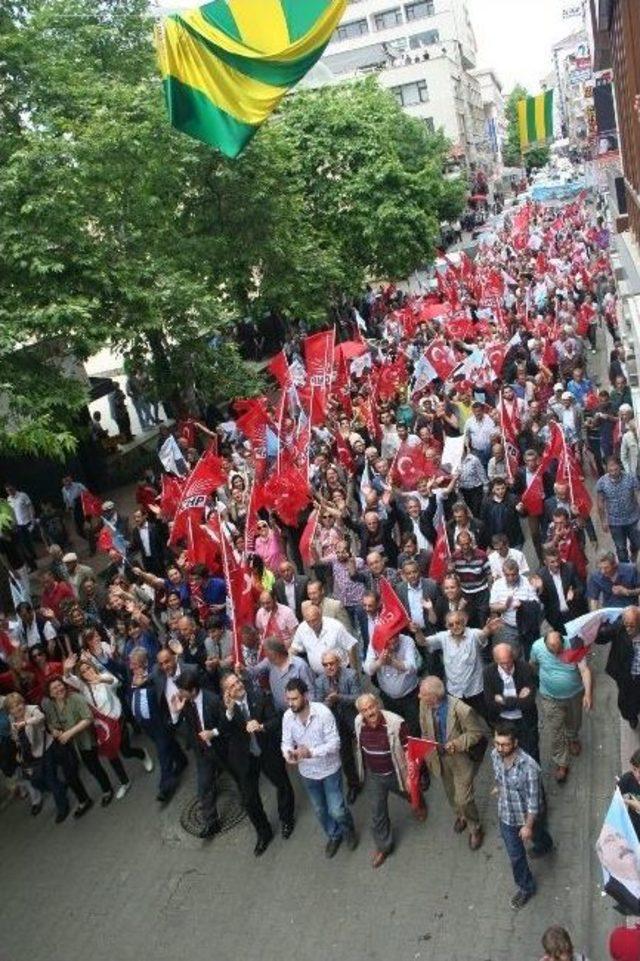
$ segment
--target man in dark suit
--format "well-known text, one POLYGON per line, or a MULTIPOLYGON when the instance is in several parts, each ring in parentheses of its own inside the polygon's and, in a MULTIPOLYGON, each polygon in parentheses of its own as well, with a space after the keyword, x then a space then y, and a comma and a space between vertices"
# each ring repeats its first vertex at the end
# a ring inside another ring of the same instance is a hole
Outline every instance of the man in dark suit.
POLYGON ((484 696, 488 720, 492 726, 504 719, 515 725, 518 733, 518 741, 523 750, 531 756, 539 763, 539 745, 538 714, 536 704, 536 696, 537 682, 535 673, 530 665, 522 658, 515 658, 512 645, 504 643, 495 645, 492 653, 494 662, 484 669, 484 696))
POLYGON ((221 736, 221 730, 223 713, 219 698, 211 692, 201 687, 196 671, 187 667, 176 680, 178 691, 175 703, 179 705, 186 727, 188 742, 194 753, 196 765, 197 791, 203 824, 199 836, 206 839, 220 832, 221 826, 217 809, 217 780, 225 761, 224 741, 221 736))
POLYGON ((307 600, 307 585, 309 580, 307 576, 297 574, 294 565, 288 560, 282 562, 279 567, 279 577, 275 580, 273 592, 277 602, 286 606, 293 610, 298 620, 302 621, 302 611, 301 606, 303 601, 307 600))
POLYGON ((239 787, 244 807, 257 833, 257 839, 254 851, 256 857, 261 856, 273 839, 273 831, 264 809, 259 789, 260 772, 264 773, 277 790, 278 810, 283 838, 289 838, 294 828, 294 795, 281 750, 281 720, 268 693, 258 688, 248 688, 236 674, 230 673, 222 677, 221 686, 224 708, 220 720, 221 728, 228 742, 228 765, 239 787))
POLYGON ((553 629, 563 633, 565 623, 588 612, 583 583, 577 573, 575 566, 569 562, 563 562, 555 545, 543 548, 544 564, 530 581, 537 591, 545 613, 545 618, 553 629))
MULTIPOLYGON (((524 466, 519 468, 516 472, 513 485, 513 493, 518 501, 518 509, 522 516, 526 516, 533 544, 539 559, 542 560, 542 510, 540 515, 529 513, 525 510, 521 502, 521 498, 531 483, 540 466, 540 456, 536 451, 529 449, 523 454, 524 466)), ((549 470, 545 470, 542 474, 543 500, 553 494, 553 478, 549 470)))
POLYGON ((132 719, 153 741, 157 751, 160 770, 160 781, 156 799, 162 803, 168 802, 175 792, 180 776, 188 763, 187 757, 177 741, 173 727, 163 715, 157 693, 156 682, 149 672, 148 653, 144 647, 134 647, 129 656, 130 677, 128 699, 132 719))
POLYGON ((165 567, 166 537, 165 532, 158 522, 151 520, 147 512, 140 508, 135 511, 133 516, 134 526, 132 532, 130 547, 132 552, 138 555, 144 570, 158 577, 165 577, 166 572, 165 567))

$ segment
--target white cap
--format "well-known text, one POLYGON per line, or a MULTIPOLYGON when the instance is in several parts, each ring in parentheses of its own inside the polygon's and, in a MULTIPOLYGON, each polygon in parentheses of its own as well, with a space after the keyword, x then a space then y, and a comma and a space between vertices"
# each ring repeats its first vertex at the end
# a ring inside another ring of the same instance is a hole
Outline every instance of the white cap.
POLYGON ((68 552, 70 553, 65 554, 62 558, 63 563, 68 563, 77 562, 78 558, 77 559, 77 554, 73 552, 68 552))
POLYGON ((631 412, 633 409, 631 405, 626 403, 622 403, 618 408, 619 412, 631 412))
POLYGON ((556 383, 553 388, 554 392, 557 391, 563 391, 564 387, 562 383, 556 383))
POLYGON ((573 395, 568 391, 564 391, 562 394, 562 399, 568 399, 572 400, 573 399, 573 395))
POLYGON ((108 500, 103 502, 103 510, 111 510, 115 509, 115 505, 113 501, 108 500))

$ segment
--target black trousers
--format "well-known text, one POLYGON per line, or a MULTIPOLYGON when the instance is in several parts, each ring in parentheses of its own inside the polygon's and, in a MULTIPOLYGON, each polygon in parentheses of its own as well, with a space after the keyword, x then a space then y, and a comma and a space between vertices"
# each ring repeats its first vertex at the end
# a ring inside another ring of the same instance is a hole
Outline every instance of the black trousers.
POLYGON ((475 518, 479 518, 484 494, 484 489, 482 485, 477 487, 461 489, 461 493, 471 513, 475 518))
POLYGON ((481 629, 484 627, 489 615, 490 609, 490 593, 488 589, 476 592, 464 594, 466 602, 469 621, 469 626, 481 629))
POLYGON ((218 820, 217 802, 218 794, 217 782, 221 770, 221 766, 217 755, 212 748, 205 749, 197 749, 195 753, 197 794, 200 804, 203 824, 206 829, 218 820))
POLYGON ((358 788, 360 785, 354 753, 355 748, 354 729, 347 720, 336 716, 337 725, 340 738, 340 755, 343 772, 349 788, 358 788))
POLYGON ((629 675, 628 677, 618 681, 618 705, 620 713, 624 720, 629 721, 637 720, 640 710, 640 676, 635 676, 629 675))
POLYGON ((279 819, 283 825, 293 823, 295 798, 283 757, 275 751, 263 751, 259 756, 249 755, 248 761, 240 765, 230 760, 230 769, 239 788, 243 804, 259 838, 263 838, 271 834, 271 826, 266 814, 261 797, 259 787, 260 773, 264 774, 276 788, 279 819))
MULTIPOLYGON (((73 745, 69 744, 63 745, 56 744, 56 755, 64 776, 65 781, 82 805, 91 799, 80 777, 80 768, 78 756, 73 745)), ((105 794, 111 791, 111 783, 106 771, 100 762, 96 747, 89 750, 81 750, 80 755, 85 766, 97 781, 105 794)))
POLYGON ((122 733, 120 749, 121 756, 125 758, 135 758, 139 760, 143 760, 145 756, 145 752, 142 748, 134 747, 131 743, 131 737, 128 723, 125 719, 122 724, 122 733))
POLYGON ((407 725, 409 735, 413 737, 420 737, 419 703, 418 698, 418 688, 415 688, 413 691, 399 698, 393 698, 386 694, 381 690, 380 695, 386 709, 400 715, 405 721, 407 725))

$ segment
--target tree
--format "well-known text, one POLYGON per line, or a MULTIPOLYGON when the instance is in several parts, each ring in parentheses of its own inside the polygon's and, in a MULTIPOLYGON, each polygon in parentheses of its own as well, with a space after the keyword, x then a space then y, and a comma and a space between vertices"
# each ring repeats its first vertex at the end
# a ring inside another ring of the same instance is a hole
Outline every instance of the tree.
POLYGON ((462 186, 442 179, 446 142, 409 117, 373 82, 291 95, 236 162, 173 130, 168 123, 151 40, 153 27, 145 0, 7 0, 0 15, 0 272, 4 294, 0 306, 0 384, 7 410, 0 405, 0 449, 63 453, 73 445, 77 409, 87 400, 82 387, 48 362, 51 344, 63 341, 71 355, 82 360, 107 343, 121 351, 130 364, 144 366, 152 376, 157 394, 178 404, 199 396, 216 402, 258 390, 260 382, 238 355, 234 325, 246 314, 296 316, 320 323, 343 297, 357 294, 368 276, 403 277, 432 257, 440 219, 449 219, 462 207, 462 186), (14 352, 22 344, 34 345, 27 351, 14 352))
POLYGON ((528 148, 522 156, 520 145, 520 139, 518 119, 518 102, 528 96, 526 88, 521 85, 516 85, 507 100, 505 107, 505 116, 507 124, 507 131, 506 142, 503 149, 503 159, 506 166, 518 167, 524 165, 527 170, 535 169, 544 166, 549 161, 549 148, 545 145, 540 145, 528 148))

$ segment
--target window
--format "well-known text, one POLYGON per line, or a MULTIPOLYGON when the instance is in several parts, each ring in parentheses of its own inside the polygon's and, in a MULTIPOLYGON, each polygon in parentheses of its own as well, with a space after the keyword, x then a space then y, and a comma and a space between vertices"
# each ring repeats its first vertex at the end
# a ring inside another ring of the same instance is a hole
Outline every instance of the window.
POLYGON ((428 117, 423 119, 429 133, 433 134, 435 131, 434 121, 432 117, 428 117))
POLYGON ((439 34, 438 30, 429 30, 410 36, 409 43, 411 49, 418 49, 424 46, 436 44, 439 42, 439 34))
POLYGON ((403 23, 401 8, 399 7, 378 13, 374 15, 374 22, 375 30, 378 31, 403 23))
POLYGON ((434 15, 434 4, 433 0, 414 0, 414 2, 405 5, 406 20, 411 21, 420 19, 434 15))
POLYGON ((369 32, 367 20, 363 19, 342 24, 336 29, 336 40, 343 40, 358 37, 366 34, 369 32))
POLYGON ((427 83, 425 79, 414 82, 405 84, 391 88, 391 91, 396 98, 400 106, 405 107, 415 105, 423 102, 427 102, 429 98, 428 95, 427 83))

